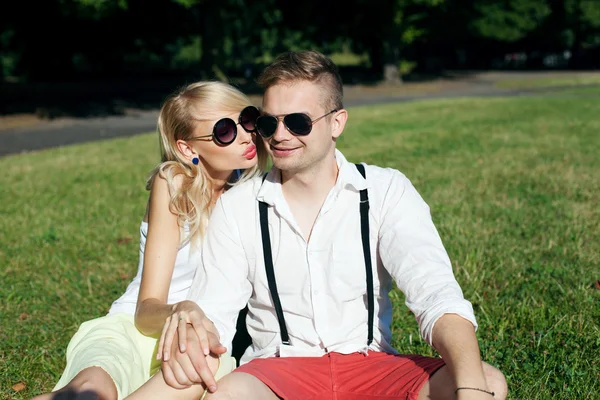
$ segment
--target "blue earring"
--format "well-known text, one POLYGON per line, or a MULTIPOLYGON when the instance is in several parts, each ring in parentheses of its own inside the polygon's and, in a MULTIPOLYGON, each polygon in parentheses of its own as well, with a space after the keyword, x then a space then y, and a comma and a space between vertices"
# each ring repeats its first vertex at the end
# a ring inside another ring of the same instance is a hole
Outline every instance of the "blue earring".
POLYGON ((192 161, 194 165, 198 165, 199 163, 199 159, 198 157, 194 157, 192 160, 192 161))

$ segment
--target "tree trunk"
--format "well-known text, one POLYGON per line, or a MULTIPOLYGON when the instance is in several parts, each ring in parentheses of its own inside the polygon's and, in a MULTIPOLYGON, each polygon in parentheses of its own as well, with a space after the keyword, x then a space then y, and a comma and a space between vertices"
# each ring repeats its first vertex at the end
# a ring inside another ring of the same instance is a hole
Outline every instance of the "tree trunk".
POLYGON ((393 41, 389 41, 384 44, 384 67, 383 74, 385 83, 394 84, 398 84, 402 83, 399 68, 400 56, 400 51, 398 45, 393 41))
POLYGON ((382 78, 384 70, 383 42, 378 38, 374 38, 374 40, 370 41, 369 48, 369 55, 371 64, 370 73, 375 80, 379 80, 382 78))
POLYGON ((397 48, 391 46, 389 42, 377 38, 370 42, 369 50, 369 54, 371 62, 371 67, 370 71, 373 79, 378 80, 382 80, 386 83, 402 83, 399 68, 399 52, 397 48))

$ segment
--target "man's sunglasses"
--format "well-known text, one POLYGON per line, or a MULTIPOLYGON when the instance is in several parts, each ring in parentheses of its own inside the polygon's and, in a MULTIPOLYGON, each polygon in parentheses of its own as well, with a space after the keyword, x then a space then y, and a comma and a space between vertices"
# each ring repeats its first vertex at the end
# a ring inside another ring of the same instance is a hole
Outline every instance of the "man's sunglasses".
POLYGON ((237 124, 232 118, 222 118, 216 122, 213 128, 212 134, 194 137, 188 140, 194 140, 211 137, 219 144, 224 145, 228 145, 234 142, 237 136, 237 127, 238 123, 247 133, 255 132, 257 119, 260 115, 260 111, 255 106, 247 106, 240 113, 237 124))
POLYGON ((273 136, 277 129, 280 120, 283 120, 284 125, 288 131, 295 135, 302 136, 308 135, 312 130, 312 126, 321 119, 339 110, 335 109, 313 120, 306 113, 293 113, 283 116, 261 115, 256 121, 256 131, 264 138, 269 138, 273 136))

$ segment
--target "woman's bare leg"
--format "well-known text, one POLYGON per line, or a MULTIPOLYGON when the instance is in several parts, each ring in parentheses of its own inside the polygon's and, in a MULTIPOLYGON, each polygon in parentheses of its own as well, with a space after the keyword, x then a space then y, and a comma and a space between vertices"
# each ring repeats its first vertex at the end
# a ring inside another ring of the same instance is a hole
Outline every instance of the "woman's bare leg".
POLYGON ((204 385, 194 385, 186 389, 176 389, 166 384, 161 371, 159 371, 148 381, 137 390, 127 397, 126 400, 157 399, 171 399, 175 400, 182 399, 195 400, 200 399, 205 390, 204 385))
MULTIPOLYGON (((186 389, 176 389, 168 385, 163 378, 162 371, 159 371, 148 381, 125 399, 130 400, 147 400, 156 399, 161 400, 165 399, 182 400, 199 400, 205 391, 205 385, 194 385, 186 389)), ((219 367, 219 359, 215 357, 207 357, 208 365, 214 375, 216 374, 219 367)))

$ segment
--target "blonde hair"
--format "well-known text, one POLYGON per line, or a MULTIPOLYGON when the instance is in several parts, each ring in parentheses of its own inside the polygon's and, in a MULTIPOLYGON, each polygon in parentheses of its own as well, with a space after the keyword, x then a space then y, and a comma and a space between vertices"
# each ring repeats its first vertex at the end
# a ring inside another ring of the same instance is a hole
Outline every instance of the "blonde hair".
POLYGON ((339 110, 343 108, 343 86, 341 77, 335 64, 326 56, 316 51, 302 51, 298 52, 290 51, 280 55, 268 66, 264 70, 258 78, 257 83, 265 90, 274 85, 285 82, 309 81, 309 82, 322 84, 323 90, 322 106, 327 109, 334 109, 339 110))
MULTIPOLYGON (((252 104, 248 97, 235 88, 222 82, 204 81, 188 85, 174 92, 166 99, 161 108, 158 120, 158 129, 161 154, 161 162, 152 172, 145 189, 150 190, 157 175, 167 180, 170 197, 169 210, 177 216, 183 242, 190 240, 194 242, 203 237, 214 202, 214 189, 212 180, 201 163, 195 165, 178 150, 177 140, 190 140, 199 121, 218 118, 214 112, 235 113, 252 104), (183 235, 185 227, 188 231, 187 236, 183 235)), ((258 161, 257 166, 244 171, 237 183, 240 183, 262 173, 266 166, 267 156, 262 139, 256 142, 258 161)), ((237 129, 243 129, 240 125, 237 129)))

